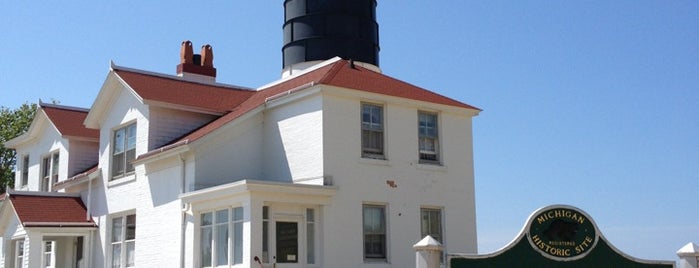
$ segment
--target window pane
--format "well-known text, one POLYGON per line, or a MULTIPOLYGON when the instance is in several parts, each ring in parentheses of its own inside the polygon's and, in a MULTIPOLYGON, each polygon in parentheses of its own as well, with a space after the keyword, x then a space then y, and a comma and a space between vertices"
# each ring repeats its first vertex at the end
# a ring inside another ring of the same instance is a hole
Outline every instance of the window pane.
POLYGON ((233 214, 234 212, 233 219, 234 221, 238 221, 243 219, 243 208, 241 207, 237 207, 233 209, 233 214))
POLYGON ((365 258, 376 258, 378 259, 385 258, 385 235, 365 235, 365 258))
POLYGON ((112 268, 117 268, 121 267, 121 257, 120 259, 121 253, 121 244, 113 244, 112 247, 112 268))
POLYGON ((216 211, 215 220, 216 223, 224 223, 228 222, 228 209, 226 209, 222 210, 216 211))
POLYGON ((201 250, 201 262, 202 266, 207 267, 212 267, 212 228, 210 227, 202 227, 201 230, 200 246, 201 250))
POLYGON ((125 138, 124 134, 124 129, 120 129, 114 132, 114 148, 113 153, 115 154, 123 152, 125 147, 124 146, 125 138))
POLYGON ((132 163, 130 162, 133 161, 135 158, 135 149, 131 149, 127 151, 126 150, 125 159, 126 160, 122 160, 125 162, 125 172, 135 171, 132 163))
POLYGON ((384 229, 384 225, 383 221, 384 216, 384 212, 382 207, 364 207, 364 231, 371 233, 383 233, 384 229))
POLYGON ((121 153, 113 155, 112 160, 112 174, 113 176, 117 176, 123 174, 124 168, 124 153, 121 153))
POLYGON ((243 222, 235 222, 234 225, 233 235, 234 237, 234 254, 233 252, 234 260, 234 264, 237 264, 242 263, 243 255, 243 222))
POLYGON ((312 264, 316 263, 315 262, 315 236, 314 223, 310 222, 308 223, 307 224, 307 243, 306 241, 307 247, 307 263, 312 264))
POLYGON ((216 265, 228 265, 228 224, 216 225, 216 238, 215 242, 216 252, 216 265))
POLYGON ((210 213, 202 213, 201 216, 201 220, 200 225, 204 226, 207 225, 211 225, 213 222, 213 217, 212 213, 208 212, 210 213))
POLYGON ((135 242, 133 241, 126 243, 126 266, 129 267, 133 267, 135 264, 134 260, 135 250, 135 242))
POLYGON ((135 123, 127 127, 126 140, 126 147, 125 147, 127 150, 136 148, 135 147, 136 141, 136 125, 135 123))
POLYGON ((59 160, 59 154, 57 153, 53 155, 52 164, 52 170, 51 174, 53 175, 58 174, 59 160))
POLYGON ((112 220, 112 235, 111 242, 118 242, 122 240, 122 234, 123 226, 122 217, 117 217, 112 220))
POLYGON ((136 232, 135 234, 136 228, 136 216, 134 215, 130 215, 126 217, 127 224, 126 227, 126 240, 131 240, 135 239, 136 232))

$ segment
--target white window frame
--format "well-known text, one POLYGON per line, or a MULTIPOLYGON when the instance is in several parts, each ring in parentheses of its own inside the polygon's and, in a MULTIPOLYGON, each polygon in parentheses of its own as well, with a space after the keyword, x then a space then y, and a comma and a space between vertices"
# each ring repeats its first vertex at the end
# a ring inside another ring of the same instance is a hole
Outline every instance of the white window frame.
POLYGON ((14 245, 15 249, 14 254, 14 266, 15 268, 19 268, 23 267, 24 261, 27 256, 26 257, 25 243, 25 239, 22 239, 15 241, 14 245))
POLYGON ((316 221, 317 223, 316 216, 317 214, 315 208, 307 208, 306 211, 306 264, 311 265, 317 264, 318 260, 318 254, 316 254, 316 245, 319 243, 316 243, 316 221))
POLYGON ((137 122, 131 122, 112 131, 112 136, 111 140, 112 142, 110 158, 111 168, 110 175, 110 180, 114 180, 125 177, 131 174, 135 171, 134 167, 130 162, 135 159, 135 155, 137 139, 137 122), (119 141, 123 148, 116 148, 119 141), (122 166, 120 167, 116 164, 119 160, 122 166), (120 139, 118 134, 121 132, 122 137, 120 139))
POLYGON ((200 213, 198 219, 199 229, 199 256, 198 261, 199 267, 228 267, 234 265, 243 263, 243 245, 244 211, 243 207, 229 207, 211 210, 200 213), (222 228, 219 227, 224 227, 227 233, 225 244, 221 244, 217 242, 217 237, 222 228), (225 249, 226 259, 225 263, 219 263, 218 254, 220 251, 218 247, 222 247, 225 249), (204 247, 207 243, 211 251, 207 264, 204 262, 207 256, 203 252, 204 247), (210 238, 203 235, 205 229, 210 229, 211 234, 210 238), (224 210, 226 213, 226 218, 222 220, 218 218, 224 210), (210 222, 204 222, 205 215, 210 215, 210 222))
POLYGON ((44 191, 48 192, 53 191, 53 184, 58 183, 58 178, 60 163, 60 151, 56 151, 46 155, 42 157, 41 166, 40 191, 44 191))
POLYGON ((420 207, 420 239, 421 239, 428 235, 432 236, 433 238, 441 243, 444 243, 444 227, 443 222, 444 216, 443 209, 435 207, 420 207), (432 213, 437 213, 438 217, 438 232, 437 234, 433 228, 435 227, 430 225, 435 222, 430 218, 433 216, 432 213), (424 226, 427 222, 428 226, 424 226), (430 217, 426 220, 425 217, 430 217))
POLYGON ((28 185, 28 180, 29 160, 29 154, 26 154, 22 156, 22 160, 20 174, 20 187, 24 187, 28 185))
POLYGON ((124 213, 117 215, 112 215, 110 222, 110 230, 108 238, 108 242, 110 245, 108 262, 106 267, 135 267, 135 260, 131 260, 129 264, 128 246, 132 244, 134 254, 135 256, 136 232, 137 223, 136 221, 136 213, 124 213), (127 237, 127 235, 130 225, 128 221, 129 217, 133 217, 133 237, 127 237), (114 249, 118 246, 119 248, 119 256, 114 256, 114 249), (120 233, 115 236, 117 229, 120 233), (116 226, 117 221, 120 226, 116 226), (118 264, 114 262, 118 260, 118 264))
POLYGON ((385 110, 384 105, 375 103, 361 102, 360 111, 361 133, 361 154, 363 158, 382 159, 386 159, 386 150, 385 141, 386 137, 385 132, 385 110), (375 138, 378 146, 372 146, 371 143, 372 136, 379 136, 375 138), (377 110, 380 114, 378 116, 374 115, 377 110))
POLYGON ((366 203, 362 205, 362 239, 363 243, 362 247, 363 257, 365 262, 388 262, 389 258, 389 247, 388 243, 389 239, 388 234, 388 222, 387 218, 388 214, 388 210, 387 205, 383 204, 378 204, 366 203), (381 209, 382 214, 381 217, 381 230, 374 232, 366 229, 366 221, 369 220, 366 213, 368 208, 374 208, 381 209), (368 256, 366 247, 367 243, 367 236, 377 236, 383 236, 382 247, 383 255, 373 256, 368 256))
POLYGON ((263 206, 263 212, 262 210, 263 215, 262 226, 263 230, 262 255, 262 260, 260 260, 264 263, 269 263, 269 251, 270 243, 269 230, 270 222, 269 215, 270 211, 269 206, 263 206))
POLYGON ((440 164, 440 154, 439 123, 439 117, 438 113, 425 111, 418 111, 418 154, 420 163, 433 164, 440 164), (433 126, 426 120, 429 118, 433 118, 433 126), (432 144, 432 148, 428 148, 428 143, 432 144))
POLYGON ((56 247, 56 241, 43 241, 42 246, 42 267, 48 268, 52 268, 56 267, 56 257, 55 253, 56 247), (49 250, 46 249, 48 248, 49 250))

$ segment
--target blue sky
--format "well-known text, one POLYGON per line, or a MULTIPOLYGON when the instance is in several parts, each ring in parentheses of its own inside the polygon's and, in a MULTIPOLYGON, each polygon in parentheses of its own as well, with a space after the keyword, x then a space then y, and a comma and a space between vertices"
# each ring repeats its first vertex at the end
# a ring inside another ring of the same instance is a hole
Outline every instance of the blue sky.
MULTIPOLYGON (((693 1, 379 1, 377 12, 380 34, 380 63, 383 73, 484 109, 474 120, 474 145, 479 251, 489 252, 505 246, 520 230, 531 212, 549 204, 567 204, 581 208, 591 215, 607 238, 622 251, 639 258, 676 260, 675 251, 689 242, 699 243, 699 125, 699 2, 693 1)), ((105 79, 111 59, 119 65, 174 75, 181 41, 189 38, 197 48, 206 43, 213 45, 219 82, 256 88, 280 77, 283 14, 282 1, 211 1, 203 4, 180 1, 126 1, 112 2, 90 1, 0 1, 0 52, 0 106, 13 108, 27 102, 56 100, 65 105, 89 107, 105 79)))

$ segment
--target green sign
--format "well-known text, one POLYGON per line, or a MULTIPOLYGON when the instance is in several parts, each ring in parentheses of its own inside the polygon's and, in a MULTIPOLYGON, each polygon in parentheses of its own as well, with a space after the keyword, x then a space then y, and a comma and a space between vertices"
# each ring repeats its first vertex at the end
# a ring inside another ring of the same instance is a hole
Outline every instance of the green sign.
POLYGON ((533 248, 539 251, 545 256, 552 259, 561 261, 578 259, 583 257, 593 249, 598 240, 597 230, 590 217, 583 212, 572 207, 564 206, 557 206, 542 209, 534 213, 529 222, 527 228, 528 233, 527 237, 533 248))
POLYGON ((533 213, 525 223, 525 226, 515 239, 503 248, 495 252, 480 255, 468 254, 448 254, 449 268, 526 267, 568 268, 674 268, 674 261, 643 260, 631 257, 612 246, 604 237, 590 216, 581 210, 571 206, 563 205, 553 205, 539 209, 533 213))

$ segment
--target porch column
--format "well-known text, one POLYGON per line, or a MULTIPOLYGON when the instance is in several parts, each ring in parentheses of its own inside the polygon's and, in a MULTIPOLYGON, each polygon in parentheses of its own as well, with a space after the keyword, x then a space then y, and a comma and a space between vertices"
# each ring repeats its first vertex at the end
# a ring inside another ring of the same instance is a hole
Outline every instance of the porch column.
POLYGON ((699 268, 699 247, 695 244, 690 242, 679 250, 678 249, 677 255, 679 256, 680 260, 679 264, 679 268, 699 268))
POLYGON ((34 230, 25 229, 26 233, 25 248, 25 259, 26 268, 40 268, 42 264, 43 250, 43 237, 42 233, 34 230))
POLYGON ((443 248, 442 244, 430 236, 428 235, 420 241, 413 246, 413 248, 416 252, 416 268, 440 268, 440 261, 441 253, 443 248))

